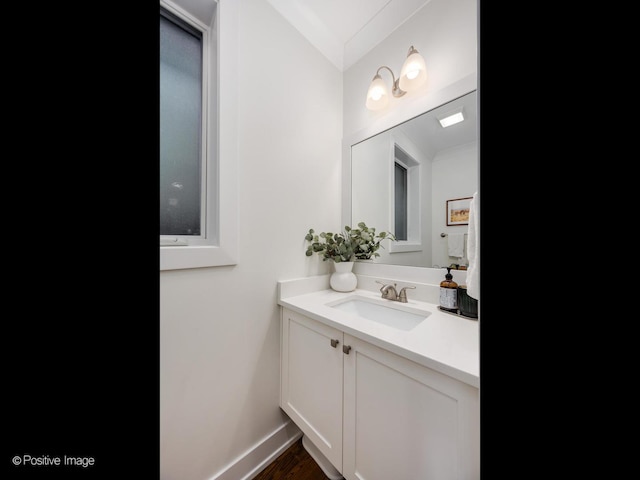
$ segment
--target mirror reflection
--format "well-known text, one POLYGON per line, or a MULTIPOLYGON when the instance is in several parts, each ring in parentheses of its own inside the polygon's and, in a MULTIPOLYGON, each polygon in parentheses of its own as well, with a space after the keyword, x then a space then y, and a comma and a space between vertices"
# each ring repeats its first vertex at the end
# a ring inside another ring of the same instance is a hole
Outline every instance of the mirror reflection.
POLYGON ((464 214, 465 203, 478 189, 477 95, 476 90, 356 144, 351 146, 352 202, 352 223, 364 222, 380 231, 384 230, 393 232, 399 241, 386 243, 375 263, 440 268, 454 264, 464 268, 468 263, 466 245, 468 227, 464 214), (462 117, 462 121, 443 126, 452 115, 462 117))

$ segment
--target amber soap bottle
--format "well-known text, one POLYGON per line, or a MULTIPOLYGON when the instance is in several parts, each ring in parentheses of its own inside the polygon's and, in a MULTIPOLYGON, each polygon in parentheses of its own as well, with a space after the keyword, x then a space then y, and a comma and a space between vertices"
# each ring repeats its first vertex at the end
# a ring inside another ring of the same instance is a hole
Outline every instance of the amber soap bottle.
POLYGON ((450 272, 451 267, 447 267, 447 273, 444 280, 440 283, 440 294, 439 301, 441 309, 452 312, 457 313, 458 309, 457 300, 457 290, 458 284, 452 280, 453 276, 450 272))

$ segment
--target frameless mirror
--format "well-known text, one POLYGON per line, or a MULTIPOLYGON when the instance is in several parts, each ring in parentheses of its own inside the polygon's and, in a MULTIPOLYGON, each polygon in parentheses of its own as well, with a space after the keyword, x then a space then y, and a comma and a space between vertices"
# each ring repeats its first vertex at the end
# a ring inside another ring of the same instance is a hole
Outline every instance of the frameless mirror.
POLYGON ((384 241, 375 262, 386 264, 438 268, 454 264, 467 265, 466 234, 468 227, 465 217, 453 218, 456 209, 464 210, 469 200, 478 189, 478 163, 477 97, 476 90, 351 146, 351 217, 353 226, 362 221, 379 231, 392 231, 399 240, 395 242, 384 241), (462 239, 463 257, 450 256, 449 244, 462 239), (440 122, 455 114, 462 115, 463 121, 444 127, 440 122))

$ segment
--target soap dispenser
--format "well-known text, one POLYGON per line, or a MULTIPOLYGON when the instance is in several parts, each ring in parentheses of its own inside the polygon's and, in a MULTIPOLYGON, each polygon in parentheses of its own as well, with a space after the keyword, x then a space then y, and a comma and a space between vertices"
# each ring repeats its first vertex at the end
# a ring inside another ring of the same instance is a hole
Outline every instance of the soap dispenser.
POLYGON ((450 272, 451 267, 447 267, 447 273, 444 280, 440 283, 440 296, 439 301, 441 309, 452 312, 457 313, 457 290, 458 284, 452 280, 453 276, 450 272))

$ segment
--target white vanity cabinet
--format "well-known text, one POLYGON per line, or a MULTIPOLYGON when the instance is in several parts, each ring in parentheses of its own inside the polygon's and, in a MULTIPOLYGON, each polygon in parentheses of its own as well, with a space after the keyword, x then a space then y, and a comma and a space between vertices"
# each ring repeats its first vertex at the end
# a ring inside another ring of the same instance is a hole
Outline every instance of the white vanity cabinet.
POLYGON ((479 401, 477 388, 438 372, 291 310, 282 308, 281 406, 303 432, 342 474, 348 480, 479 480, 479 401))
POLYGON ((479 479, 479 406, 478 389, 359 339, 346 335, 343 342, 352 348, 344 358, 343 475, 347 480, 475 480, 479 479))
POLYGON ((282 309, 281 389, 280 406, 337 470, 342 471, 342 421, 343 399, 343 335, 340 331, 287 309, 282 309))

